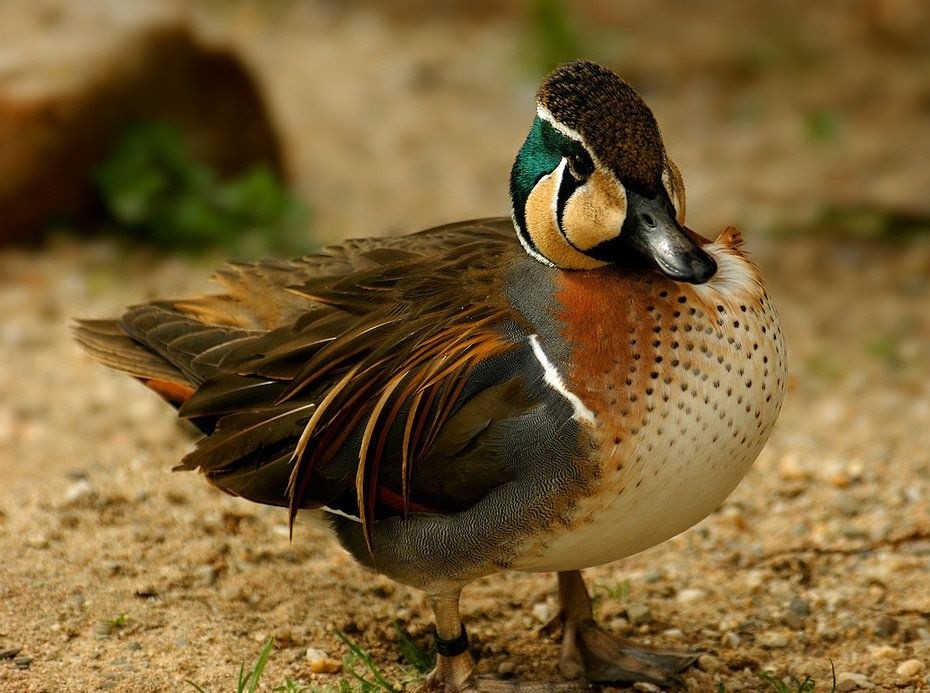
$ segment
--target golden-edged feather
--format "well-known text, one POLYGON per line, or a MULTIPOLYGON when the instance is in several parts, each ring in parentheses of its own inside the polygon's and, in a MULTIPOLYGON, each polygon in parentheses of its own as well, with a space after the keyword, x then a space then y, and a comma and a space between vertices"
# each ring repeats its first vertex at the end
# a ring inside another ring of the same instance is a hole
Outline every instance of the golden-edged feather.
POLYGON ((412 471, 431 449, 458 405, 469 376, 479 363, 517 348, 501 327, 521 322, 499 291, 508 253, 519 253, 509 219, 444 226, 405 238, 351 241, 296 261, 233 265, 216 275, 224 293, 142 305, 129 310, 119 321, 83 321, 75 328, 79 340, 98 360, 150 383, 156 380, 189 388, 179 402, 181 415, 193 420, 207 435, 178 467, 203 471, 213 483, 232 493, 288 506, 292 524, 299 508, 324 505, 331 500, 320 488, 319 472, 353 445, 359 445, 352 484, 369 548, 383 465, 395 465, 391 476, 400 477, 403 511, 409 510, 412 471))

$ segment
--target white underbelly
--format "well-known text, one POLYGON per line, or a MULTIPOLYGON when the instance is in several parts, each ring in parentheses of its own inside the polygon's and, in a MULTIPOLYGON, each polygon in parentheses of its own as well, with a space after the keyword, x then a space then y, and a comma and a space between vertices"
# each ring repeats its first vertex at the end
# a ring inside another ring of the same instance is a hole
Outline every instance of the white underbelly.
POLYGON ((618 473, 624 480, 611 479, 597 496, 584 499, 575 515, 571 526, 550 537, 541 540, 536 548, 528 553, 527 560, 515 568, 531 571, 554 571, 580 569, 613 561, 645 550, 691 527, 716 509, 733 490, 748 470, 762 446, 762 441, 753 446, 736 449, 730 444, 689 450, 687 445, 673 445, 666 454, 656 455, 645 463, 636 474, 618 473))

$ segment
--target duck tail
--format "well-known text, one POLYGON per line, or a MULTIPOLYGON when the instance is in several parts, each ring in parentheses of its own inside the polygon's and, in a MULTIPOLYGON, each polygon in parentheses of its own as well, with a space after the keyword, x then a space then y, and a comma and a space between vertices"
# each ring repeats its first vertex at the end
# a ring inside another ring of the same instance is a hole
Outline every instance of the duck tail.
POLYGON ((174 407, 178 408, 195 392, 195 387, 181 371, 161 356, 133 339, 125 332, 119 320, 76 320, 72 325, 73 335, 81 347, 102 364, 136 378, 174 407))

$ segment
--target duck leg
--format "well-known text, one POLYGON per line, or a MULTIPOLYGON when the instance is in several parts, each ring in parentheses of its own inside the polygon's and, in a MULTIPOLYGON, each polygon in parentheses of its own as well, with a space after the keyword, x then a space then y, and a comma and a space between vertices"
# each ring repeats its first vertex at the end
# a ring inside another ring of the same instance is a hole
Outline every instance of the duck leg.
POLYGON ((679 673, 697 660, 698 654, 658 649, 640 645, 613 635, 600 628, 594 621, 590 596, 579 571, 565 571, 558 574, 559 593, 561 606, 560 618, 563 630, 559 666, 564 677, 570 680, 584 679, 588 681, 604 683, 621 682, 648 682, 663 686, 683 686, 679 673))
POLYGON ((479 677, 474 676, 474 661, 468 649, 468 637, 459 615, 459 591, 433 596, 431 600, 434 612, 438 655, 436 666, 429 676, 424 691, 437 691, 443 693, 576 693, 592 690, 586 683, 570 683, 526 682, 479 677))

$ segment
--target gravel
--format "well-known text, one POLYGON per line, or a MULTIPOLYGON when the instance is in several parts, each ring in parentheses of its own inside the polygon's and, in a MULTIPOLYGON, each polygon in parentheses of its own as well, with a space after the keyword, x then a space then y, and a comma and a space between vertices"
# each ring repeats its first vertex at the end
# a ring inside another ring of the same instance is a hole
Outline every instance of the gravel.
MULTIPOLYGON (((624 630, 624 637, 711 653, 724 667, 688 669, 691 691, 759 691, 763 666, 786 676, 805 666, 823 689, 834 661, 847 690, 925 689, 926 668, 907 678, 896 669, 930 663, 928 571, 930 468, 925 432, 930 415, 930 243, 919 234, 889 245, 811 232, 769 239, 759 229, 802 210, 886 201, 924 210, 930 172, 924 161, 930 137, 926 124, 926 66, 907 52, 903 38, 868 40, 877 30, 852 12, 797 14, 779 4, 710 3, 692 11, 687 3, 664 3, 647 13, 620 8, 635 60, 624 61, 631 81, 647 85, 669 147, 689 185, 689 226, 709 234, 728 222, 741 222, 783 319, 791 357, 789 391, 778 427, 752 470, 723 506, 693 530, 622 562, 585 571, 590 585, 631 580, 631 602, 649 605, 653 621, 624 630), (774 57, 788 55, 768 29, 779 18, 822 50, 803 72, 781 63, 747 72, 742 58, 764 38, 774 57), (805 118, 817 104, 836 105, 837 132, 828 144, 806 140, 805 118), (872 652, 885 645, 897 649, 899 659, 874 659, 872 652), (682 15, 679 22, 655 23, 662 11, 682 15), (809 615, 792 606, 796 595, 808 604, 809 615), (799 618, 789 630, 781 619, 787 612, 799 618)), ((26 633, 38 663, 24 670, 0 661, 0 690, 88 691, 109 685, 118 690, 179 690, 187 678, 209 690, 230 690, 242 662, 251 667, 262 645, 251 637, 289 625, 295 642, 276 644, 263 680, 269 690, 291 677, 324 688, 346 674, 315 673, 304 653, 310 643, 338 665, 345 648, 334 632, 348 629, 394 682, 404 678, 389 622, 399 606, 409 610, 404 625, 426 647, 431 624, 426 598, 403 585, 377 595, 370 588, 387 582, 356 566, 308 517, 300 517, 292 544, 278 529, 287 519, 282 510, 254 506, 214 491, 199 476, 168 471, 194 443, 163 403, 130 379, 107 372, 74 347, 65 326, 70 315, 113 316, 126 303, 208 289, 205 278, 216 259, 181 260, 96 241, 57 239, 38 249, 0 251, 0 387, 0 637, 8 649, 26 633), (96 640, 98 622, 126 613, 131 626, 96 640), (218 571, 215 583, 198 586, 192 576, 206 564, 218 571), (143 651, 128 651, 124 636, 129 629, 143 651), (105 560, 124 566, 112 576, 100 569, 105 560), (133 670, 113 665, 122 656, 133 670)), ((285 3, 287 21, 277 23, 246 3, 236 21, 290 140, 300 188, 313 202, 318 242, 352 234, 382 233, 507 211, 505 185, 511 157, 532 115, 532 88, 517 67, 511 24, 387 22, 371 4, 285 3), (429 86, 411 78, 425 69, 436 76, 429 86)), ((527 631, 529 610, 555 593, 552 575, 503 573, 467 587, 461 609, 478 644, 493 650, 493 667, 509 659, 527 679, 556 680, 557 643, 527 631)), ((606 622, 616 615, 618 603, 605 598, 596 617, 606 622)))

